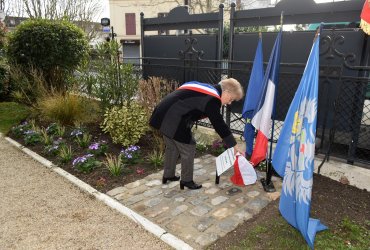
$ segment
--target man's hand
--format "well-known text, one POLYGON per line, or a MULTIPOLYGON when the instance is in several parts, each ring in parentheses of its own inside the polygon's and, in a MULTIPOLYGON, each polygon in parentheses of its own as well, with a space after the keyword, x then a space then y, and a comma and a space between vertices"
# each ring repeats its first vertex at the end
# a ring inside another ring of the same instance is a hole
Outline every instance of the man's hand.
POLYGON ((240 149, 236 144, 234 147, 234 154, 235 156, 238 152, 239 153, 245 157, 245 153, 241 150, 240 149))

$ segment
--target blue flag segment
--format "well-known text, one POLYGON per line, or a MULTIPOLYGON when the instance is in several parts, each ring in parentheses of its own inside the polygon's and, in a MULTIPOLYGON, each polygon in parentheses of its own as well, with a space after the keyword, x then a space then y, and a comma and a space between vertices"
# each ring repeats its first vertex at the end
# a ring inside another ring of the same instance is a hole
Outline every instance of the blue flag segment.
POLYGON ((262 90, 262 83, 264 75, 263 62, 262 37, 260 37, 258 43, 256 51, 252 69, 249 81, 248 88, 246 92, 246 96, 243 107, 242 112, 242 117, 246 119, 246 122, 244 132, 244 136, 246 143, 246 153, 251 156, 253 149, 253 142, 255 133, 255 129, 251 123, 251 120, 253 116, 254 111, 257 107, 262 90))
POLYGON ((319 34, 314 43, 305 69, 301 80, 285 119, 283 127, 280 134, 272 160, 272 164, 277 173, 284 178, 280 200, 279 209, 282 215, 289 223, 300 231, 310 248, 314 249, 314 241, 316 233, 327 228, 316 219, 309 218, 310 212, 312 187, 313 181, 314 160, 316 129, 317 116, 318 96, 319 64, 319 48, 320 36, 319 34))

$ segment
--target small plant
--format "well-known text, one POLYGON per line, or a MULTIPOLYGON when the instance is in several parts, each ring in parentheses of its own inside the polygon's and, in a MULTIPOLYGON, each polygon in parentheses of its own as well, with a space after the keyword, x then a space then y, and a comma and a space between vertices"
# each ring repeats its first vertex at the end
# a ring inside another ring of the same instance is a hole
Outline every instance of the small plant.
POLYGON ((127 148, 122 150, 121 151, 120 156, 121 156, 123 163, 134 164, 138 163, 140 160, 140 147, 138 146, 132 145, 127 148))
POLYGON ((40 130, 40 132, 42 136, 43 142, 45 145, 49 145, 52 144, 53 139, 52 135, 49 135, 46 129, 44 129, 44 128, 40 130))
POLYGON ((106 160, 104 163, 108 170, 110 171, 111 175, 116 176, 116 177, 121 175, 122 174, 123 166, 121 157, 114 156, 110 154, 107 154, 106 159, 106 160))
POLYGON ((50 135, 56 135, 58 128, 59 127, 57 123, 51 123, 46 129, 47 134, 50 135))
POLYGON ((154 165, 155 169, 156 168, 163 165, 164 159, 164 154, 162 152, 155 150, 151 153, 150 153, 148 157, 150 164, 154 165))
POLYGON ((106 152, 108 148, 107 142, 106 141, 102 141, 100 142, 96 142, 90 145, 88 149, 90 150, 88 151, 96 156, 104 155, 106 152))
POLYGON ((92 138, 91 134, 85 133, 81 136, 83 137, 78 136, 76 137, 75 142, 82 148, 87 148, 92 138))
POLYGON ((65 143, 62 138, 58 138, 58 140, 54 141, 53 141, 52 145, 49 145, 45 147, 44 152, 47 154, 55 156, 59 154, 60 148, 63 146, 65 146, 65 143))
POLYGON ((100 162, 95 159, 93 154, 86 154, 88 155, 81 156, 74 159, 72 163, 73 167, 77 169, 79 171, 85 173, 89 173, 95 168, 101 165, 101 162, 100 162))
POLYGON ((221 140, 216 140, 214 141, 213 141, 211 149, 212 149, 212 153, 218 155, 219 155, 224 152, 227 148, 227 145, 221 140))
POLYGON ((72 157, 73 153, 71 147, 72 146, 61 145, 59 151, 59 157, 61 158, 61 162, 64 163, 66 163, 72 160, 72 157))
POLYGON ((24 133, 24 140, 26 145, 34 145, 40 142, 42 142, 43 138, 41 134, 38 132, 34 130, 29 130, 24 133))
POLYGON ((200 152, 200 153, 204 153, 207 149, 207 146, 204 142, 200 141, 201 142, 197 142, 196 145, 196 150, 200 152))
POLYGON ((32 127, 33 126, 26 121, 21 124, 12 128, 11 130, 14 135, 19 138, 19 137, 23 136, 25 132, 30 130, 32 127))
POLYGON ((65 127, 63 126, 58 126, 57 128, 56 135, 60 137, 63 137, 65 133, 65 127))
POLYGON ((72 130, 70 134, 71 137, 78 137, 83 135, 84 133, 83 129, 79 128, 75 128, 77 129, 72 130))

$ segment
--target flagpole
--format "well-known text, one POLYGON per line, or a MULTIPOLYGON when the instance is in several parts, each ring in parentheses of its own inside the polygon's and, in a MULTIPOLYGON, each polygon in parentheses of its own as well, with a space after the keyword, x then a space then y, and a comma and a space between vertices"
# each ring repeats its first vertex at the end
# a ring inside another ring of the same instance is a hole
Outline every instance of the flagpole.
MULTIPOLYGON (((275 120, 276 107, 276 103, 278 88, 276 88, 274 95, 274 100, 272 116, 272 127, 270 141, 270 148, 269 152, 268 159, 266 159, 266 179, 261 179, 262 184, 266 192, 275 192, 276 190, 271 180, 273 171, 272 164, 272 148, 274 136, 275 120)), ((284 12, 282 10, 281 15, 280 22, 281 28, 280 26, 280 31, 282 31, 283 25, 283 14, 284 12)))

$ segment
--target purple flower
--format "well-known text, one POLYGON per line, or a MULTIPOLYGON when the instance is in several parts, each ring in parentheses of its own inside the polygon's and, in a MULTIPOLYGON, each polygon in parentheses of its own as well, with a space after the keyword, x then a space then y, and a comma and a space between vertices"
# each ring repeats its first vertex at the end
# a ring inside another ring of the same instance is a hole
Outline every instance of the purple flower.
POLYGON ((23 134, 29 135, 33 134, 36 132, 32 130, 28 130, 23 134))
POLYGON ((100 145, 99 143, 94 143, 90 145, 89 148, 91 150, 98 150, 100 145))
POLYGON ((83 134, 82 130, 78 129, 76 129, 72 131, 70 135, 73 136, 78 136, 83 135, 83 134))
POLYGON ((75 166, 80 163, 82 163, 86 162, 87 159, 93 156, 93 154, 89 154, 79 157, 77 157, 77 158, 73 160, 72 165, 75 166))

